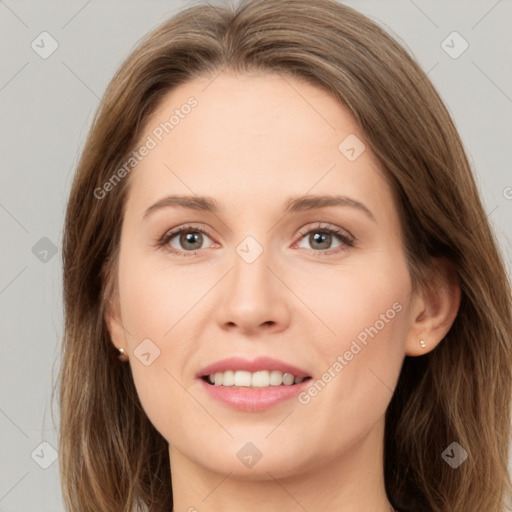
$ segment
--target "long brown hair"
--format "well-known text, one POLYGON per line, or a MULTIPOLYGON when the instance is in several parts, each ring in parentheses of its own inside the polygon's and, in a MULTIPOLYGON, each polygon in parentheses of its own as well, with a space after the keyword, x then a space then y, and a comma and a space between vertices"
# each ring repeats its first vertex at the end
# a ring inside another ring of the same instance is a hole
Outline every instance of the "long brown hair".
POLYGON ((461 290, 461 306, 450 331, 436 349, 421 357, 405 357, 397 387, 386 414, 384 473, 388 498, 399 510, 421 512, 504 511, 504 496, 511 491, 507 460, 511 432, 510 421, 512 386, 512 314, 510 285, 474 181, 465 151, 451 118, 431 82, 412 57, 380 27, 356 11, 333 0, 247 0, 234 7, 194 5, 159 26, 142 41, 114 75, 99 106, 78 165, 67 207, 63 248, 65 324, 60 381, 60 469, 65 503, 71 512, 145 510, 167 512, 173 507, 167 442, 148 420, 138 399, 129 366, 118 361, 104 322, 106 301, 115 293, 116 263, 129 176, 119 182, 103 200, 95 194, 124 163, 138 141, 149 115, 155 111, 164 95, 177 86, 196 77, 215 76, 223 70, 275 72, 309 81, 334 95, 356 118, 372 149, 386 171, 399 213, 410 274, 416 286, 425 286, 435 257, 450 262, 461 290), (458 442, 470 456, 455 470, 441 456, 452 442, 458 442))

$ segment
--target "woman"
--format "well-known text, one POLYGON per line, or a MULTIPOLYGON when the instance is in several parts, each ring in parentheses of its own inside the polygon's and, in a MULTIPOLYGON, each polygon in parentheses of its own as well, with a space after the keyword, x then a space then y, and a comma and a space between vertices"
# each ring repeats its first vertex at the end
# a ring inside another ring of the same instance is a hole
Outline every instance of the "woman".
POLYGON ((503 511, 511 483, 507 472, 512 364, 510 286, 474 182, 468 160, 450 116, 428 78, 410 56, 378 26, 354 10, 330 0, 248 0, 233 9, 199 5, 181 12, 148 35, 125 61, 109 85, 86 142, 68 202, 63 251, 66 319, 61 381, 61 472, 65 501, 70 511, 113 511, 328 510, 389 512, 503 511))

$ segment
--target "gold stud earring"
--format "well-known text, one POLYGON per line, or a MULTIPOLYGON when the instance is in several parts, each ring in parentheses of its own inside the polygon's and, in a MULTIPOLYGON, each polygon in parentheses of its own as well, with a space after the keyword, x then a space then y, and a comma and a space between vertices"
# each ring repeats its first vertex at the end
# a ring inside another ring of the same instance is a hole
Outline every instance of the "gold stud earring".
POLYGON ((422 348, 426 348, 426 344, 424 340, 422 339, 421 338, 420 343, 422 348))
POLYGON ((123 348, 119 348, 118 351, 119 355, 119 359, 122 361, 126 361, 128 360, 128 356, 126 354, 124 349, 123 348))

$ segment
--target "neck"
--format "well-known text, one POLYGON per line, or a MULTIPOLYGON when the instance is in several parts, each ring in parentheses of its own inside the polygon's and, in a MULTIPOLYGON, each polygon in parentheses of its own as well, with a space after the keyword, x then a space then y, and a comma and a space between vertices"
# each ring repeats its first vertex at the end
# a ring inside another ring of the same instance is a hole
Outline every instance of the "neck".
POLYGON ((368 435, 340 454, 326 454, 316 462, 298 468, 268 467, 261 466, 256 474, 257 464, 249 477, 236 473, 238 466, 233 466, 233 471, 222 474, 191 460, 171 446, 169 450, 174 502, 174 512, 230 512, 242 503, 244 512, 280 512, 284 510, 310 511, 319 510, 338 510, 344 512, 359 512, 364 509, 376 512, 391 512, 392 508, 385 492, 383 469, 383 441, 384 423, 382 419, 368 435))

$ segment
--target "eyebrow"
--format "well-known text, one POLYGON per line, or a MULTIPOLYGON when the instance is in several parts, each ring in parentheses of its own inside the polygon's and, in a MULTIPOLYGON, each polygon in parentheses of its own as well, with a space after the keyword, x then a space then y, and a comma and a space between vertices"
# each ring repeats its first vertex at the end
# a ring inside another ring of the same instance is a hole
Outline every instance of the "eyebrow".
MULTIPOLYGON (((376 221, 374 215, 364 204, 360 202, 345 196, 333 195, 311 195, 288 198, 285 208, 285 214, 312 210, 332 206, 350 207, 363 212, 372 220, 376 221)), ((218 202, 214 198, 203 196, 186 196, 172 195, 161 199, 145 210, 143 218, 147 217, 154 211, 170 207, 178 207, 200 211, 208 211, 212 213, 217 213, 220 209, 218 202)))

